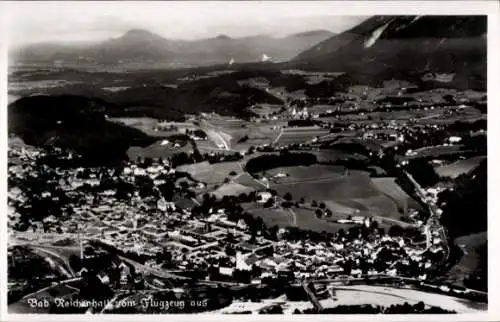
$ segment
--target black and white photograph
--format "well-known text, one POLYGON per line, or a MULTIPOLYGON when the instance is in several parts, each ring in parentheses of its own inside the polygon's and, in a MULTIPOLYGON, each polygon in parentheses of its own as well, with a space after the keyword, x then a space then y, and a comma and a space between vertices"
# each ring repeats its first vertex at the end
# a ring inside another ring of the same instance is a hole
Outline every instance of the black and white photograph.
POLYGON ((5 128, 1 128, 6 144, 5 206, 2 210, 5 227, 5 309, 9 316, 58 314, 192 315, 220 317, 237 314, 260 315, 305 315, 486 314, 495 301, 488 299, 488 107, 488 79, 489 17, 487 13, 386 14, 375 10, 344 13, 328 1, 76 2, 6 2, 6 59, 5 128))

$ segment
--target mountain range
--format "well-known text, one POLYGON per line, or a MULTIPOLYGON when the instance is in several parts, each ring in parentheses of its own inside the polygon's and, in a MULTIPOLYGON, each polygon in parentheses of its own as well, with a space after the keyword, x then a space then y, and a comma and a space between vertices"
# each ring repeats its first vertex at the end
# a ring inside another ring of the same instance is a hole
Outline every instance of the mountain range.
POLYGON ((18 62, 34 62, 38 63, 58 61, 63 61, 69 63, 89 63, 106 64, 135 63, 167 63, 172 65, 191 66, 203 66, 215 64, 257 62, 263 60, 271 60, 276 62, 289 60, 301 52, 332 36, 332 32, 325 30, 316 30, 295 34, 280 38, 276 38, 265 35, 259 35, 240 38, 232 38, 223 34, 212 38, 191 41, 183 40, 168 39, 146 30, 132 29, 122 36, 97 43, 85 44, 41 43, 28 45, 17 49, 11 52, 12 59, 18 62))
POLYGON ((433 80, 447 82, 460 87, 485 87, 486 83, 487 25, 487 16, 373 16, 351 29, 329 38, 302 52, 294 58, 288 67, 322 71, 338 71, 347 72, 357 80, 364 83, 382 79, 407 78, 433 80), (445 73, 448 77, 440 76, 445 73))

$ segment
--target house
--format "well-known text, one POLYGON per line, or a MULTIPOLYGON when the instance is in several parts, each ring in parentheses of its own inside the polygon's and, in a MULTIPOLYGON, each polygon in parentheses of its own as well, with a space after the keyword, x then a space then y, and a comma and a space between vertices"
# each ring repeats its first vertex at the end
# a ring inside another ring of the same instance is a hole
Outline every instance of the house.
POLYGON ((267 202, 271 197, 272 199, 272 194, 270 192, 264 191, 265 192, 260 192, 257 194, 258 198, 258 203, 263 203, 267 202))
POLYGON ((244 256, 241 252, 237 252, 236 255, 236 269, 241 270, 247 270, 247 271, 251 270, 251 265, 248 265, 246 261, 246 257, 248 256, 244 256))
POLYGON ((233 274, 234 268, 232 267, 219 267, 219 273, 222 275, 228 276, 232 276, 233 274))

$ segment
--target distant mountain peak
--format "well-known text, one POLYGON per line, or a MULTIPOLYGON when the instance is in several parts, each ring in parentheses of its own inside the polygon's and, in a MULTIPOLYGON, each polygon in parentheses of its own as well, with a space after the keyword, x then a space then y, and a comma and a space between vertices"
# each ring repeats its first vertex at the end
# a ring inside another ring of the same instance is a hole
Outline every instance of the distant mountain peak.
POLYGON ((224 40, 231 40, 232 38, 228 36, 223 34, 220 34, 216 36, 215 39, 224 40))
POLYGON ((132 29, 128 31, 123 35, 119 38, 132 39, 141 39, 158 38, 162 38, 162 37, 150 31, 143 29, 132 29))

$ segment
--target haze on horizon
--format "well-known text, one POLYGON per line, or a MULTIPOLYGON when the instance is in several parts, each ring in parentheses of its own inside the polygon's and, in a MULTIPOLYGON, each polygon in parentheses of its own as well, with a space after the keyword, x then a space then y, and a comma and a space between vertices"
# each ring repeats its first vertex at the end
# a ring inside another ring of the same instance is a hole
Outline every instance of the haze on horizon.
POLYGON ((10 46, 16 46, 41 42, 89 42, 100 41, 120 36, 131 29, 145 29, 167 38, 191 40, 214 37, 221 34, 236 38, 261 34, 277 37, 281 37, 300 32, 323 29, 338 33, 350 28, 366 19, 366 16, 343 16, 335 15, 333 4, 328 2, 252 2, 248 1, 234 2, 115 2, 94 2, 3 2, 7 33, 10 46))

